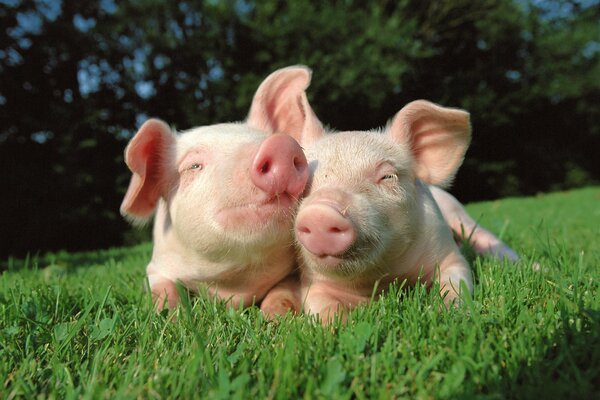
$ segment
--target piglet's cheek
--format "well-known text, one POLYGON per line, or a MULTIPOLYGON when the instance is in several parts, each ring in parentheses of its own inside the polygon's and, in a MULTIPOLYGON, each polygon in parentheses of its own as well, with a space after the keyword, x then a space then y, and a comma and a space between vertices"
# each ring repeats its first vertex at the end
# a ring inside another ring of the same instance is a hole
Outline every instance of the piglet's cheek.
POLYGON ((193 183, 198 181, 202 179, 203 175, 207 175, 204 167, 200 167, 200 169, 185 169, 178 173, 177 177, 178 181, 178 190, 184 192, 189 190, 189 186, 193 183))
POLYGON ((191 171, 185 171, 180 174, 179 181, 179 190, 180 190, 184 191, 188 189, 192 182, 194 182, 195 178, 195 174, 191 171))

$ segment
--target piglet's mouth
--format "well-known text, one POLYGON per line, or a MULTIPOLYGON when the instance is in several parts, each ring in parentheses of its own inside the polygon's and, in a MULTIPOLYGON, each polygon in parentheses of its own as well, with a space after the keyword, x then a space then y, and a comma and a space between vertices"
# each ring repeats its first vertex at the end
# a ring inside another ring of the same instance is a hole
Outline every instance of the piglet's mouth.
POLYGON ((282 193, 278 194, 261 196, 253 201, 247 201, 231 204, 218 210, 217 213, 228 212, 228 211, 248 209, 251 210, 257 210, 263 207, 277 207, 286 210, 296 205, 298 199, 293 197, 287 193, 282 193))
POLYGON ((346 271, 349 265, 365 265, 371 262, 367 260, 377 259, 378 253, 376 249, 370 247, 363 241, 359 240, 343 252, 337 253, 328 252, 314 253, 300 244, 303 255, 307 260, 311 261, 308 263, 314 265, 321 269, 325 270, 341 272, 346 271))
POLYGON ((280 223, 291 224, 292 216, 292 210, 298 201, 287 194, 280 194, 255 202, 251 202, 228 206, 217 211, 216 216, 216 220, 225 228, 233 229, 240 228, 244 228, 250 226, 259 227, 275 223, 280 223))
POLYGON ((353 258, 346 254, 338 255, 324 255, 304 254, 305 263, 308 268, 326 276, 339 278, 352 279, 361 269, 362 263, 358 260, 353 258))
POLYGON ((261 201, 246 203, 232 206, 222 210, 251 209, 257 210, 264 207, 273 207, 280 208, 283 210, 287 210, 297 203, 296 199, 293 199, 290 195, 286 193, 281 193, 283 194, 273 195, 266 199, 261 201))

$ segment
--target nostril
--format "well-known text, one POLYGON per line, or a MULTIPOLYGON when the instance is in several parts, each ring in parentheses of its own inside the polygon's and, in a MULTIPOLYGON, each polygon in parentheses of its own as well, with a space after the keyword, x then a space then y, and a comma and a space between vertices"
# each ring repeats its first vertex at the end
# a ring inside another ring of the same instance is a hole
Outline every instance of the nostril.
POLYGON ((260 170, 261 173, 265 173, 269 172, 271 165, 270 160, 267 160, 261 165, 260 170))
POLYGON ((337 227, 333 227, 329 229, 329 232, 332 233, 339 233, 343 232, 343 230, 337 227))
POLYGON ((294 157, 293 162, 293 164, 296 170, 300 172, 303 170, 306 164, 300 157, 294 157))
POLYGON ((311 231, 308 227, 304 226, 302 226, 298 228, 299 232, 309 234, 311 233, 311 231))

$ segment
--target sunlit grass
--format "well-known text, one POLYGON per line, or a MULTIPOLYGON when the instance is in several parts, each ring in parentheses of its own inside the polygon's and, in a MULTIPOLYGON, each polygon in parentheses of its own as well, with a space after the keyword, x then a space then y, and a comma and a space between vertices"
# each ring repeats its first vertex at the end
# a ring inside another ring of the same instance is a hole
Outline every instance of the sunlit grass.
POLYGON ((277 322, 266 322, 255 307, 243 311, 227 309, 221 303, 203 296, 184 301, 176 313, 178 321, 171 323, 168 316, 155 314, 144 286, 144 268, 152 252, 149 245, 91 253, 61 254, 12 262, 0 278, 0 398, 234 398, 473 398, 597 398, 600 394, 600 198, 600 187, 522 199, 512 199, 469 205, 469 212, 521 253, 524 259, 515 265, 486 259, 474 259, 475 295, 458 310, 442 311, 439 296, 422 289, 390 288, 381 299, 352 313, 347 325, 324 328, 305 316, 287 317, 277 322), (530 267, 538 261, 542 269, 537 272, 530 267))

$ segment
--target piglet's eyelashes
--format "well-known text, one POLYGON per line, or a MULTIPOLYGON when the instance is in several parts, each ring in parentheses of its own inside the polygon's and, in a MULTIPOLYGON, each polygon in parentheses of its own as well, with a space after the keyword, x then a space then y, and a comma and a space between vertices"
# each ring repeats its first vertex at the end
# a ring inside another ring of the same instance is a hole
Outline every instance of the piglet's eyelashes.
POLYGON ((379 187, 389 189, 395 189, 398 187, 398 183, 399 179, 398 173, 394 172, 395 173, 387 173, 379 176, 379 177, 376 183, 379 187))
POLYGON ((381 184, 394 184, 398 179, 398 172, 390 162, 384 162, 376 167, 374 177, 376 183, 381 184))
POLYGON ((385 181, 388 180, 395 180, 398 178, 397 174, 393 173, 391 174, 386 174, 382 176, 379 180, 379 182, 385 181))

